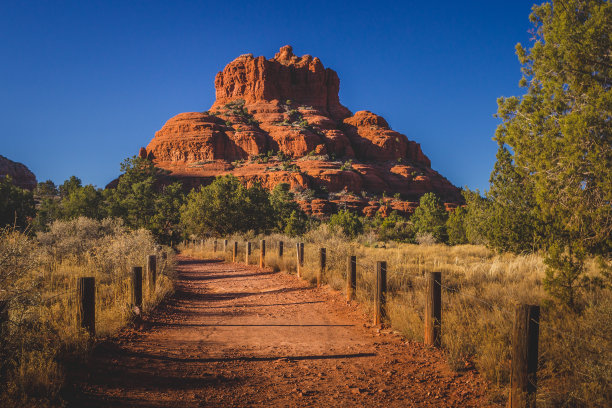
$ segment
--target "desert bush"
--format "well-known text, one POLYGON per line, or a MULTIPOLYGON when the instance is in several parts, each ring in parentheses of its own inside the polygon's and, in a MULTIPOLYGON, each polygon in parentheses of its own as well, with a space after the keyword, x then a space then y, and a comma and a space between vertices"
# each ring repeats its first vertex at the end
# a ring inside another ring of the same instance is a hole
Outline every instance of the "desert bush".
POLYGON ((2 332, 0 374, 0 404, 12 406, 62 405, 59 393, 63 383, 63 363, 68 360, 85 356, 92 343, 87 333, 77 327, 75 309, 77 277, 94 276, 96 280, 96 332, 98 337, 109 336, 128 323, 133 316, 130 300, 129 274, 132 266, 144 266, 147 255, 166 253, 166 259, 158 260, 158 277, 155 292, 144 291, 144 313, 152 309, 172 288, 173 252, 157 246, 151 233, 145 229, 130 230, 118 219, 93 220, 82 217, 69 221, 54 221, 46 232, 33 237, 11 229, 0 230, 0 300, 9 301, 9 323, 2 332))

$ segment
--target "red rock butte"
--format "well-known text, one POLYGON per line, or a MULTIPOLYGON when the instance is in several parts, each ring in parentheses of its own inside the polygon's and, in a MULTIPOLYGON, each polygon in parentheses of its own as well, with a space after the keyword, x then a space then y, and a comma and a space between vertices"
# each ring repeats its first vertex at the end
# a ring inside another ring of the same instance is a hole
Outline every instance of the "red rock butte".
POLYGON ((9 176, 11 179, 13 184, 21 188, 32 190, 37 186, 37 180, 34 174, 30 171, 28 167, 21 163, 15 162, 5 157, 0 155, 0 179, 9 176))
POLYGON ((359 111, 354 114, 341 104, 338 96, 340 81, 335 71, 324 67, 320 60, 309 55, 297 57, 290 46, 283 46, 273 59, 244 54, 228 64, 215 78, 216 100, 209 111, 181 113, 172 118, 157 132, 148 146, 140 151, 140 157, 149 157, 158 167, 168 170, 171 178, 180 180, 189 187, 210 183, 216 175, 233 174, 248 184, 258 182, 270 190, 280 183, 288 183, 296 193, 296 198, 307 212, 316 215, 328 214, 339 208, 346 208, 372 215, 379 211, 386 215, 393 209, 408 215, 417 206, 419 197, 428 192, 434 192, 451 208, 462 202, 460 190, 434 170, 418 143, 391 129, 384 118, 368 111, 359 111))

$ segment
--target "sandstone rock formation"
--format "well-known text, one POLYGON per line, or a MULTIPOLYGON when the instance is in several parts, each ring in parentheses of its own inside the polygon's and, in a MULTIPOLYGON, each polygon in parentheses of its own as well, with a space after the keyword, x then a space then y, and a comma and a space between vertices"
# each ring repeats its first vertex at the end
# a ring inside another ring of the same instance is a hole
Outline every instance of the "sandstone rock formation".
POLYGON ((0 155, 0 178, 4 178, 6 175, 10 176, 14 184, 19 187, 30 190, 33 190, 37 184, 37 180, 35 176, 24 164, 12 161, 0 155))
POLYGON ((139 155, 153 160, 157 166, 170 171, 172 177, 179 178, 189 187, 210 182, 215 176, 232 173, 247 183, 259 182, 269 189, 282 182, 289 183, 298 194, 299 201, 305 209, 316 215, 323 215, 340 208, 348 208, 371 215, 379 211, 386 213, 391 209, 407 214, 413 211, 420 196, 432 190, 451 206, 462 201, 459 189, 431 168, 430 160, 422 152, 419 144, 391 129, 385 119, 368 111, 360 111, 353 114, 338 101, 339 79, 335 71, 324 67, 320 60, 309 55, 295 57, 290 46, 283 46, 273 59, 245 54, 230 63, 215 78, 216 100, 209 111, 182 113, 168 120, 145 149, 141 149, 139 155), (383 195, 396 197, 388 205, 375 198, 383 195))

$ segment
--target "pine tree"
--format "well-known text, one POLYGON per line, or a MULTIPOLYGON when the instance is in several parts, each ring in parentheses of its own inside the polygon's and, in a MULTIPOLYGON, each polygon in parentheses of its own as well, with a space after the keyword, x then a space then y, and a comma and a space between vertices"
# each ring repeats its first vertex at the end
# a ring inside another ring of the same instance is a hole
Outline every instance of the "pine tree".
POLYGON ((519 176, 527 179, 533 195, 537 217, 547 229, 539 233, 545 240, 556 243, 549 252, 546 284, 552 294, 569 304, 567 293, 561 297, 556 289, 562 280, 566 287, 576 287, 583 270, 583 254, 599 254, 610 255, 612 227, 612 127, 610 122, 612 113, 612 5, 606 0, 555 0, 533 8, 530 18, 533 24, 534 43, 529 50, 519 44, 515 47, 524 73, 519 85, 528 89, 522 97, 499 98, 498 116, 503 122, 496 131, 496 140, 511 152, 514 168, 519 176))

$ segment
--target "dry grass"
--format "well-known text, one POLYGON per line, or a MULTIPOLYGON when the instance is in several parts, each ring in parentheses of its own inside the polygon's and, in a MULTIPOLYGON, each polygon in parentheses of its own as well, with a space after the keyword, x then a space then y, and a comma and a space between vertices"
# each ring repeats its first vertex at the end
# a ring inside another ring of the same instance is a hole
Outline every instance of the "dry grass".
MULTIPOLYGON (((538 405, 542 407, 573 406, 605 407, 612 398, 612 302, 610 290, 593 287, 582 293, 589 303, 585 313, 575 316, 550 302, 541 284, 546 268, 540 255, 497 254, 481 246, 416 245, 388 243, 384 249, 366 236, 351 242, 322 226, 301 239, 305 244, 305 260, 302 277, 314 284, 319 266, 319 247, 327 248, 327 267, 323 281, 338 290, 345 291, 348 256, 356 254, 358 265, 357 299, 368 310, 373 310, 376 261, 387 261, 389 300, 387 309, 389 325, 411 340, 422 341, 425 294, 425 272, 443 271, 442 344, 452 368, 459 370, 474 367, 491 382, 491 400, 501 405, 505 404, 508 393, 511 336, 515 304, 526 303, 542 305, 540 344, 538 405)), ((266 236, 266 266, 293 274, 296 270, 296 239, 280 235, 266 236), (284 257, 278 257, 278 243, 284 241, 284 257)), ((184 251, 193 255, 230 261, 234 241, 239 242, 239 262, 244 262, 245 239, 252 242, 251 265, 259 262, 259 236, 229 237, 228 251, 223 253, 223 240, 219 240, 218 251, 213 253, 211 240, 202 245, 187 246, 184 251)), ((589 264, 589 274, 598 274, 594 261, 589 264)))
MULTIPOLYGON (((7 406, 41 406, 62 404, 57 394, 63 383, 62 361, 68 358, 82 358, 92 343, 87 333, 76 326, 76 282, 78 277, 94 276, 96 280, 96 337, 110 336, 134 317, 130 302, 130 266, 144 266, 146 255, 166 253, 166 261, 158 257, 158 277, 155 292, 144 291, 143 308, 145 313, 156 305, 172 288, 171 278, 174 265, 173 252, 157 247, 151 234, 146 230, 129 231, 116 220, 98 221, 82 218, 71 221, 53 223, 50 232, 33 237, 11 230, 0 231, 0 299, 9 300, 10 323, 4 327, 3 342, 0 351, 3 357, 0 374, 4 384, 0 390, 0 402, 7 406)), ((146 280, 143 287, 148 288, 146 280)))

